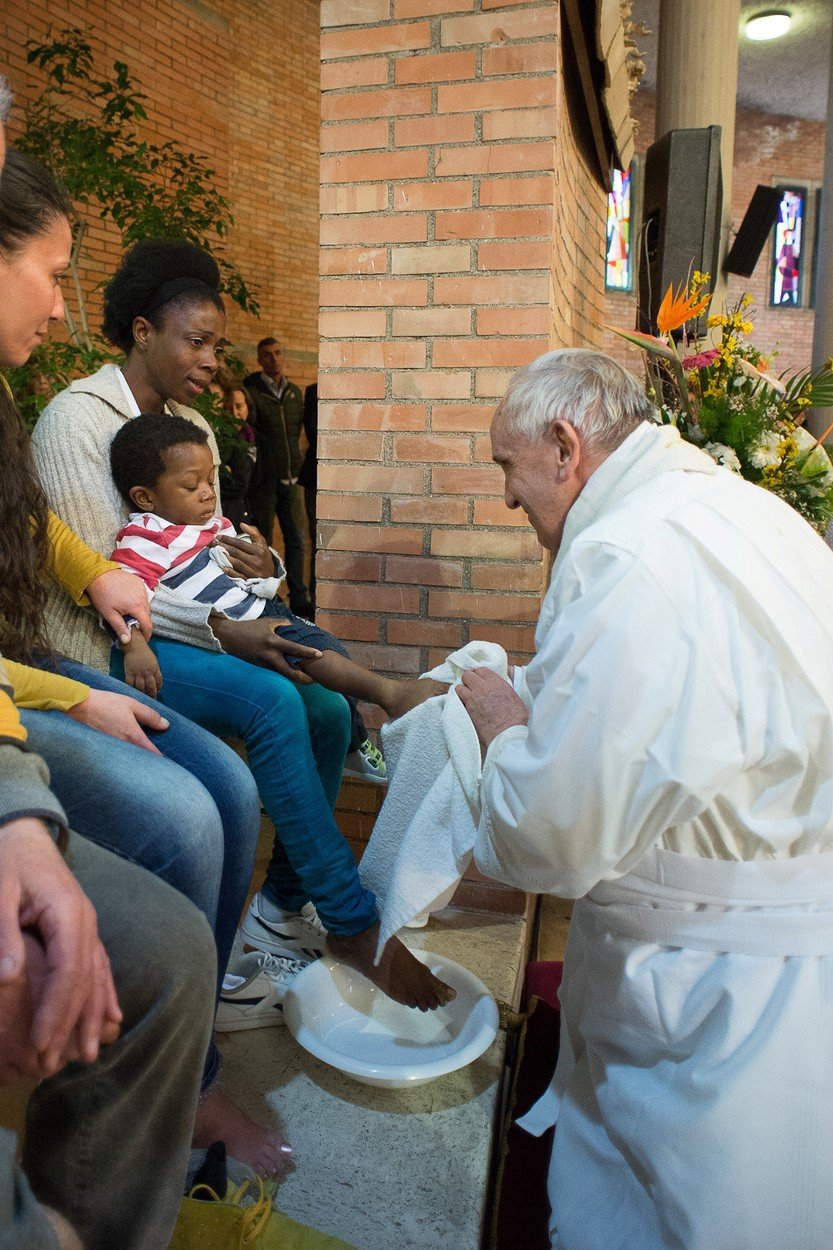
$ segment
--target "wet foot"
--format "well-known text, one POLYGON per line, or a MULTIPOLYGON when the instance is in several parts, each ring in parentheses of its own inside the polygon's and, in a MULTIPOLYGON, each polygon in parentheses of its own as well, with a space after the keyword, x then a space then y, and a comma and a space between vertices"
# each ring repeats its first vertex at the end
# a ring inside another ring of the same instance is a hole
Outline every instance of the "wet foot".
POLYGON ((391 719, 396 719, 433 697, 446 694, 449 689, 449 684, 426 678, 420 679, 390 680, 385 700, 381 705, 391 719))
POLYGON ((425 965, 418 961, 403 943, 396 936, 389 938, 378 965, 373 964, 379 932, 378 922, 370 928, 350 937, 327 934, 327 952, 362 973, 391 998, 404 1005, 424 1011, 432 1010, 449 1002, 456 997, 456 990, 437 978, 425 965))
POLYGON ((216 1083, 198 1107, 192 1143, 194 1148, 206 1148, 214 1141, 221 1140, 225 1142, 228 1155, 246 1164, 259 1174, 268 1177, 279 1175, 285 1170, 292 1157, 291 1148, 281 1134, 255 1122, 222 1092, 216 1083))

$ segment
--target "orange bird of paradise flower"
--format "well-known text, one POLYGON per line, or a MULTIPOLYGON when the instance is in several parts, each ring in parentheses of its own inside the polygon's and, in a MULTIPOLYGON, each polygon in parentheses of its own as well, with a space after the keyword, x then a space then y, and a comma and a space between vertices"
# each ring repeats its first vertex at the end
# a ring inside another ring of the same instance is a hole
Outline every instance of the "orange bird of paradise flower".
POLYGON ((688 292, 683 284, 675 295, 670 284, 661 304, 657 316, 657 327, 660 333, 665 334, 679 328, 686 322, 699 316, 709 304, 711 296, 707 295, 696 301, 688 292))

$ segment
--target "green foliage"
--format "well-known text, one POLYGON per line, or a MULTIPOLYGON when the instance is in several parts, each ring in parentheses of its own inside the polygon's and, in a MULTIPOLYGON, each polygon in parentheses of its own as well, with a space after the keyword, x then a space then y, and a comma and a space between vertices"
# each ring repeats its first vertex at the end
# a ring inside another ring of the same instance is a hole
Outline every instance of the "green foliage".
POLYGON ((259 310, 257 299, 225 252, 223 243, 233 222, 229 203, 214 186, 215 172, 207 163, 175 142, 153 143, 142 137, 147 96, 137 89, 125 61, 115 60, 110 73, 97 68, 91 47, 80 28, 67 28, 45 42, 28 41, 27 61, 44 72, 47 85, 25 114, 25 128, 15 145, 44 163, 65 185, 77 212, 71 270, 76 305, 66 307, 70 342, 45 344, 26 367, 15 371, 14 383, 29 418, 50 398, 41 394, 43 378, 48 379, 53 394, 71 378, 88 372, 114 356, 110 347, 89 326, 79 275, 79 263, 90 218, 110 219, 119 230, 125 247, 145 237, 185 238, 210 251, 220 265, 225 293, 245 312, 256 316, 259 310))

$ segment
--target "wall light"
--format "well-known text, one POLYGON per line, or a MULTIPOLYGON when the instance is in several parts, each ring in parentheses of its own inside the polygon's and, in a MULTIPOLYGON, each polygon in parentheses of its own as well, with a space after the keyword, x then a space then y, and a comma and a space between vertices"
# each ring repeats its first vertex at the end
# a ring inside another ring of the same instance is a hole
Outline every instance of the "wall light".
POLYGON ((784 35, 790 27, 792 19, 790 14, 785 11, 768 11, 752 17, 745 23, 745 35, 752 41, 766 41, 778 38, 784 35))

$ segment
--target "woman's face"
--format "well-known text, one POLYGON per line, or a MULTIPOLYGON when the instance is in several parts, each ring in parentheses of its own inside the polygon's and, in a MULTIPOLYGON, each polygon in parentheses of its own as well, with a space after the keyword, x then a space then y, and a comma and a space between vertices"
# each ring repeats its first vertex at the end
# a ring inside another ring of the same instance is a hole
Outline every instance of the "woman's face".
POLYGON ((242 425, 247 421, 249 416, 248 405, 245 393, 241 389, 236 389, 232 392, 230 412, 235 421, 242 425))
POLYGON ((11 368, 24 364, 34 349, 47 337, 50 321, 64 320, 64 306, 59 282, 69 267, 72 239, 69 223, 63 216, 51 219, 47 228, 29 239, 17 250, 5 253, 0 249, 0 367, 11 368))
POLYGON ((134 323, 135 346, 131 353, 131 362, 137 353, 144 367, 149 384, 163 400, 171 399, 186 406, 191 404, 195 397, 207 389, 215 374, 226 343, 225 337, 226 315, 210 302, 174 304, 163 311, 163 319, 158 330, 144 318, 138 317, 134 323))

